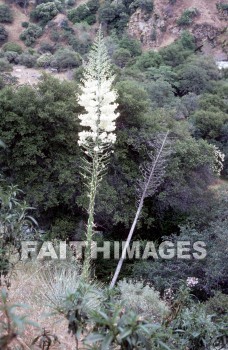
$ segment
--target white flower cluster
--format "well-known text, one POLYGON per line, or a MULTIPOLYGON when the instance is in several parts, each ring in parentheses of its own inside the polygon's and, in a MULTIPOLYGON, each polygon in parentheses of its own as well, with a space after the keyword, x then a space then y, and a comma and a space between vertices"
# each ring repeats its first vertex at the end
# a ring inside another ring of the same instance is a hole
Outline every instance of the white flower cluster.
POLYGON ((192 287, 193 287, 199 283, 199 282, 198 278, 194 277, 188 277, 186 281, 187 286, 191 288, 192 287))
POLYGON ((218 174, 220 174, 223 168, 223 164, 225 157, 225 156, 219 149, 219 148, 214 145, 213 147, 214 147, 215 163, 213 169, 214 172, 218 174))
POLYGON ((79 145, 88 145, 88 140, 95 141, 100 145, 105 144, 113 144, 116 140, 116 135, 112 132, 116 129, 115 121, 119 114, 115 112, 118 105, 115 103, 117 96, 116 92, 112 88, 113 78, 110 74, 110 66, 105 47, 103 47, 102 41, 99 46, 95 46, 90 56, 88 65, 85 71, 84 78, 82 81, 81 94, 78 99, 78 102, 80 106, 84 107, 86 113, 80 115, 81 125, 88 128, 88 131, 83 131, 79 133, 79 145), (102 47, 102 51, 99 55, 99 50, 101 51, 102 47))

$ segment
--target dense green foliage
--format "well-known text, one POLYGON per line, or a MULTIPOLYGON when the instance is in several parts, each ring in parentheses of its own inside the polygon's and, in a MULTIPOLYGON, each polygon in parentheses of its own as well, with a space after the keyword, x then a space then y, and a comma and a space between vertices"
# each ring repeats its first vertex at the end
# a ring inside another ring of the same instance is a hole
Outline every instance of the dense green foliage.
MULTIPOLYGON (((164 177, 155 195, 147 197, 133 237, 143 244, 151 240, 157 245, 167 239, 175 245, 179 241, 202 241, 206 243, 207 255, 205 259, 199 260, 151 258, 145 261, 130 260, 125 262, 121 277, 133 277, 138 281, 121 281, 116 290, 111 291, 81 280, 79 276, 63 274, 62 279, 55 279, 56 287, 51 290, 51 297, 61 297, 61 309, 69 323, 69 330, 78 340, 80 331, 84 331, 83 338, 84 343, 92 342, 96 350, 107 344, 124 349, 151 349, 205 350, 214 345, 215 340, 221 343, 221 338, 225 333, 227 296, 227 259, 226 250, 227 236, 228 116, 226 71, 219 71, 213 59, 197 51, 194 37, 188 31, 183 31, 179 40, 157 52, 151 50, 143 51, 139 42, 128 36, 124 30, 131 14, 140 8, 147 14, 153 11, 152 1, 138 1, 124 0, 117 2, 106 0, 100 3, 92 0, 68 11, 68 20, 64 20, 58 25, 51 20, 66 6, 57 2, 39 1, 30 18, 39 23, 25 25, 21 38, 27 46, 33 46, 42 34, 44 24, 50 31, 51 41, 40 42, 38 49, 23 50, 17 43, 9 42, 4 44, 0 53, 0 135, 7 148, 0 149, 0 167, 4 181, 0 189, 1 206, 0 215, 1 230, 0 261, 1 276, 6 277, 11 270, 6 248, 10 247, 12 253, 20 251, 20 238, 34 231, 26 217, 32 206, 36 209, 34 215, 45 233, 41 239, 59 240, 84 239, 88 200, 81 176, 81 151, 78 145, 78 133, 81 129, 78 116, 84 112, 77 102, 77 97, 80 90, 79 84, 91 42, 89 29, 97 17, 109 35, 105 39, 115 75, 114 86, 118 94, 117 101, 119 114, 116 132, 117 139, 108 170, 97 195, 95 218, 95 239, 102 245, 104 240, 114 241, 125 241, 136 211, 137 189, 141 177, 140 168, 148 156, 148 145, 162 132, 170 130, 171 152, 167 160, 164 177), (8 72, 17 63, 30 67, 48 68, 59 71, 75 68, 73 81, 60 81, 45 73, 36 86, 17 86, 8 72), (192 276, 198 279, 198 284, 191 290, 182 283, 192 276), (220 169, 223 180, 218 179, 220 169), (63 294, 69 286, 68 295, 63 294), (222 170, 223 152, 225 156, 222 170)), ((109 281, 116 266, 116 260, 104 260, 99 257, 94 264, 94 274, 105 282, 109 281)), ((178 21, 178 25, 187 26, 197 14, 196 9, 185 11, 178 21)), ((0 25, 0 43, 7 41, 7 31, 0 25)), ((5 296, 2 305, 7 309, 5 296)))
POLYGON ((20 36, 20 39, 24 41, 26 46, 31 46, 35 43, 37 38, 39 38, 42 34, 42 28, 37 25, 33 24, 29 24, 28 28, 23 31, 20 36))
POLYGON ((13 17, 12 12, 8 5, 4 4, 1 4, 0 7, 0 23, 11 23, 13 21, 13 17))

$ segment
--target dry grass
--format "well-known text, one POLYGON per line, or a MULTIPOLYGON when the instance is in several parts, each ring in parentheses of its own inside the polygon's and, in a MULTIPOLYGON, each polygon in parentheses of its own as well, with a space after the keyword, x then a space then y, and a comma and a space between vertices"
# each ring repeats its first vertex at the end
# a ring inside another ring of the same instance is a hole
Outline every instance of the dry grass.
MULTIPOLYGON (((40 335, 43 328, 44 328, 52 334, 57 336, 60 343, 56 343, 55 345, 51 346, 50 350, 70 350, 75 349, 75 343, 74 339, 67 331, 67 322, 63 316, 57 315, 50 315, 51 311, 47 305, 47 301, 43 295, 42 297, 42 291, 44 291, 44 287, 40 278, 38 277, 40 272, 46 268, 45 265, 34 263, 29 263, 25 264, 20 264, 17 269, 15 278, 13 279, 11 287, 9 291, 9 302, 13 303, 29 305, 29 310, 27 310, 28 318, 33 321, 39 324, 40 329, 34 327, 29 325, 21 337, 21 343, 25 345, 25 349, 33 349, 37 350, 41 348, 37 346, 31 347, 32 342, 36 336, 40 335)), ((10 349, 14 350, 14 344, 12 344, 10 349)), ((22 313, 26 311, 24 309, 22 313)))

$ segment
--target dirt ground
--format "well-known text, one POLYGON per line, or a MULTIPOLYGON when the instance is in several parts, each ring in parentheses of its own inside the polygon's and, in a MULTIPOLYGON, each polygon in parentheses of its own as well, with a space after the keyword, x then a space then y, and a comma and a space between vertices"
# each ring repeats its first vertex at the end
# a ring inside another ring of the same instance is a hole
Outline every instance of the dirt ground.
POLYGON ((12 76, 16 77, 18 80, 18 85, 22 85, 26 84, 33 85, 37 84, 43 72, 49 73, 61 80, 71 80, 72 78, 72 71, 70 70, 63 72, 60 73, 56 72, 52 72, 48 69, 44 69, 28 68, 24 66, 20 65, 17 65, 13 67, 13 71, 11 72, 12 76))
MULTIPOLYGON (((24 346, 25 350, 39 350, 42 348, 37 345, 31 345, 34 339, 41 334, 43 329, 58 337, 58 341, 50 347, 50 350, 71 350, 75 349, 75 340, 68 332, 68 324, 64 316, 51 316, 52 311, 48 307, 48 302, 42 295, 45 287, 37 277, 43 266, 32 265, 27 267, 23 265, 18 267, 15 275, 12 280, 12 284, 8 292, 9 297, 8 298, 10 304, 16 304, 28 306, 30 309, 21 309, 20 314, 22 315, 26 313, 28 315, 28 319, 38 324, 41 328, 37 328, 29 325, 24 332, 20 335, 19 340, 20 344, 24 346)), ((17 343, 16 341, 10 344, 10 350, 16 349, 14 347, 17 343)), ((80 347, 81 350, 84 348, 80 347)))

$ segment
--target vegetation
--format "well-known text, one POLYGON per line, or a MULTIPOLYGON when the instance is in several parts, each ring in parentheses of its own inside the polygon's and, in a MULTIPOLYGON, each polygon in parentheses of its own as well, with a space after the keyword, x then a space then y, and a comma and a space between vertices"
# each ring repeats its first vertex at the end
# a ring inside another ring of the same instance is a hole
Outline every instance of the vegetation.
POLYGON ((35 43, 37 38, 39 38, 42 34, 42 28, 37 25, 33 24, 29 24, 28 28, 23 31, 20 36, 20 39, 24 41, 26 46, 31 46, 35 43))
MULTIPOLYGON (((0 136, 0 290, 0 349, 20 350, 37 346, 44 350, 61 347, 64 330, 72 335, 77 349, 116 349, 191 350, 224 349, 227 344, 227 236, 228 116, 226 71, 218 69, 214 59, 202 53, 193 35, 182 29, 179 39, 158 51, 146 50, 139 41, 129 35, 126 29, 130 16, 140 8, 146 22, 152 13, 158 19, 151 0, 89 1, 78 6, 73 1, 63 2, 42 0, 36 2, 30 15, 31 23, 23 23, 21 39, 28 48, 11 41, 7 42, 8 32, 0 25, 0 136), (60 334, 53 334, 44 315, 44 327, 30 340, 31 324, 15 309, 24 293, 29 295, 36 305, 35 316, 39 316, 40 305, 44 306, 46 315, 55 314, 57 322, 65 318, 60 334), (17 64, 50 71, 60 76, 72 73, 72 80, 61 80, 48 73, 43 73, 36 84, 19 85, 11 73, 12 67, 17 64), (80 258, 72 245, 68 250, 65 261, 51 260, 50 255, 60 256, 62 243, 83 240, 87 244, 80 258), (19 274, 35 266, 36 272, 32 274, 35 292, 29 282, 15 295, 15 286, 19 279, 24 280, 19 274), (31 249, 24 264, 21 259, 24 254, 22 240, 33 242, 41 250, 42 260, 36 259, 36 253, 31 249), (110 244, 110 257, 105 260, 99 252, 96 259, 93 248, 96 243, 101 250, 110 244), (90 50, 97 26, 91 26, 98 19, 104 31, 104 38, 101 32, 90 50), (131 236, 140 247, 135 256, 131 236), (191 247, 190 258, 184 256, 188 245, 191 247), (117 253, 117 242, 124 244, 117 253)), ((178 25, 185 29, 199 13, 197 9, 187 9, 178 20, 178 25)), ((174 1, 169 1, 169 10, 175 10, 174 1)), ((19 2, 25 8, 29 4, 25 1, 19 2)))
POLYGON ((187 26, 191 24, 193 19, 198 15, 198 10, 195 8, 190 8, 186 10, 182 13, 182 14, 180 18, 177 20, 177 24, 180 26, 187 26))
POLYGON ((1 4, 0 7, 0 23, 11 23, 13 21, 13 17, 12 12, 9 6, 5 4, 1 4))

